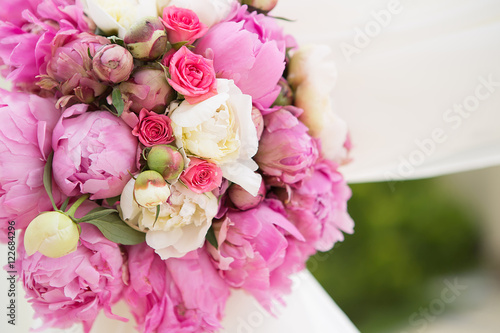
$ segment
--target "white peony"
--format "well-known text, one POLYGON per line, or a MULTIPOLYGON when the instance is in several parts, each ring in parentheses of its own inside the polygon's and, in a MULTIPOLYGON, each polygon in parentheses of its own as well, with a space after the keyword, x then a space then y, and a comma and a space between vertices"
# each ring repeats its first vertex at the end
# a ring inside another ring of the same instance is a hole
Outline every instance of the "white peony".
POLYGON ((261 176, 254 172, 259 166, 251 159, 258 151, 258 141, 256 129, 252 120, 252 100, 250 96, 242 93, 232 80, 217 79, 217 90, 218 94, 197 104, 192 105, 185 101, 169 114, 176 139, 176 146, 184 148, 186 154, 203 158, 211 161, 219 165, 225 178, 239 185, 253 195, 257 195, 261 182, 261 176))
POLYGON ((159 15, 162 16, 163 8, 166 6, 173 6, 190 9, 196 13, 200 21, 208 27, 210 27, 218 23, 222 20, 227 17, 231 10, 233 5, 238 1, 234 0, 161 0, 157 0, 158 3, 159 15))
POLYGON ((309 45, 298 50, 292 57, 289 66, 288 82, 295 90, 295 105, 305 111, 300 117, 300 120, 308 127, 312 136, 320 139, 322 143, 322 152, 324 157, 341 163, 347 156, 347 152, 344 146, 348 133, 348 129, 346 123, 336 115, 333 111, 331 96, 337 77, 337 73, 334 61, 329 59, 332 51, 327 45, 309 45))
POLYGON ((163 259, 182 257, 186 254, 203 246, 206 234, 211 225, 212 221, 218 210, 217 198, 210 192, 199 194, 193 192, 178 182, 170 186, 171 194, 169 200, 161 205, 158 219, 156 219, 156 207, 150 208, 140 207, 133 198, 135 180, 131 179, 127 184, 122 192, 118 209, 123 220, 131 226, 146 233, 146 242, 163 259))
POLYGON ((132 25, 143 17, 153 16, 157 16, 156 0, 82 0, 84 7, 86 13, 95 23, 101 30, 108 34, 116 34, 121 38, 123 38, 130 27, 132 25))

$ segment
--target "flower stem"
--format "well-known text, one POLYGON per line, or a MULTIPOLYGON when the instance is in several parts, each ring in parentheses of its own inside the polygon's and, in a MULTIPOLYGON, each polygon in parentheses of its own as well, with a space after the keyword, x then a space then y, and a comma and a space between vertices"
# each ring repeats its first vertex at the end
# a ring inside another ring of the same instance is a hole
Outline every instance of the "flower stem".
POLYGON ((89 198, 89 194, 86 194, 82 196, 78 198, 78 199, 70 208, 65 214, 74 220, 74 214, 75 214, 77 209, 83 202, 89 198))

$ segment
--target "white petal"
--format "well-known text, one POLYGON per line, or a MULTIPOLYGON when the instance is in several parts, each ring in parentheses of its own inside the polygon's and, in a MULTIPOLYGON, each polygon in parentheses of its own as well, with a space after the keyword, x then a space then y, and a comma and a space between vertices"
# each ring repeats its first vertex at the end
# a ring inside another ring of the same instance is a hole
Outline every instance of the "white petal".
POLYGON ((233 163, 228 163, 221 165, 221 169, 224 177, 230 181, 239 185, 255 197, 258 193, 262 179, 261 175, 253 171, 248 167, 241 163, 235 162, 233 163))
POLYGON ((177 125, 183 127, 194 127, 209 119, 214 116, 215 113, 220 106, 226 102, 230 95, 223 93, 214 96, 206 100, 196 104, 192 105, 185 101, 181 103, 179 107, 172 112, 171 117, 172 121, 177 125))

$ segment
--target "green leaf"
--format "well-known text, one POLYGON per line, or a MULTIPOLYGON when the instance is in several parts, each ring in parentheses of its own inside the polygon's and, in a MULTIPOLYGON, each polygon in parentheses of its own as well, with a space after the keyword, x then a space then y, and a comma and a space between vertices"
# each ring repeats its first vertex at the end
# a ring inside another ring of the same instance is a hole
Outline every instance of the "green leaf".
POLYGON ((117 115, 119 118, 122 114, 123 113, 125 104, 123 99, 122 96, 121 92, 118 88, 114 88, 112 92, 112 103, 115 108, 116 108, 117 112, 117 115))
POLYGON ((60 210, 64 212, 66 209, 69 203, 70 199, 69 196, 64 202, 60 208, 60 210))
POLYGON ((208 231, 206 235, 206 238, 208 242, 218 250, 218 244, 213 227, 211 226, 208 231))
POLYGON ((155 225, 159 217, 160 212, 161 208, 161 206, 159 205, 157 205, 156 208, 155 220, 153 224, 153 226, 155 225))
POLYGON ((120 200, 120 195, 110 198, 107 198, 106 201, 108 205, 113 206, 117 203, 116 202, 120 200))
POLYGON ((117 213, 117 210, 113 209, 108 209, 96 208, 91 211, 82 218, 75 220, 79 223, 82 222, 86 222, 88 221, 102 218, 112 213, 117 213))
POLYGON ((53 207, 54 211, 57 211, 58 209, 55 203, 52 192, 52 169, 53 153, 52 151, 46 162, 46 164, 44 168, 43 181, 44 187, 49 197, 53 207))
POLYGON ((275 19, 284 21, 289 22, 295 22, 297 21, 293 19, 289 19, 284 17, 274 16, 269 16, 269 15, 267 16, 275 19))
POLYGON ((116 44, 125 48, 126 48, 126 44, 125 44, 124 40, 116 36, 108 36, 110 37, 106 37, 112 42, 110 43, 116 44))
POLYGON ((91 220, 84 222, 87 223, 92 224, 99 228, 99 229, 106 238, 116 243, 126 245, 133 245, 141 243, 145 241, 145 233, 140 232, 132 228, 122 221, 117 212, 113 212, 102 217, 91 220))

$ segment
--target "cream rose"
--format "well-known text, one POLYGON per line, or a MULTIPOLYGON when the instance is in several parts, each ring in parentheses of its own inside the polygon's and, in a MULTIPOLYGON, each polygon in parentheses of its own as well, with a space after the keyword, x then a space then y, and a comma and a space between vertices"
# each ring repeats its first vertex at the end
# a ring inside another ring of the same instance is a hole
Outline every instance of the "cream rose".
POLYGON ((300 116, 300 120, 308 127, 311 135, 320 139, 322 143, 322 152, 325 157, 335 161, 340 162, 346 158, 347 152, 344 146, 347 137, 348 131, 346 123, 335 114, 333 110, 331 95, 337 78, 337 73, 335 65, 333 61, 329 59, 331 52, 330 48, 325 45, 310 45, 300 49, 292 56, 289 67, 288 81, 295 91, 295 100, 296 106, 304 110, 304 113, 300 116))
POLYGON ((134 199, 133 193, 135 180, 131 179, 124 188, 120 200, 119 209, 120 215, 124 221, 136 229, 146 232, 146 242, 163 259, 182 257, 189 252, 195 250, 204 244, 206 234, 211 225, 212 221, 218 210, 217 198, 210 192, 199 194, 193 192, 178 182, 170 186, 171 194, 168 201, 160 205, 160 214, 156 220, 156 207, 148 208, 139 206, 134 199))
POLYGON ((185 101, 172 111, 170 115, 176 140, 176 146, 184 148, 186 154, 209 160, 220 166, 223 176, 227 179, 238 184, 254 196, 258 193, 261 181, 261 176, 254 172, 259 167, 252 159, 258 149, 257 133, 252 118, 252 101, 250 96, 242 93, 232 80, 217 79, 217 95, 192 105, 185 101))
POLYGON ((95 23, 101 30, 108 34, 117 34, 120 38, 124 37, 126 32, 130 26, 143 17, 152 16, 157 16, 157 11, 156 0, 82 0, 86 13, 95 23))
POLYGON ((218 23, 228 15, 232 8, 232 7, 236 0, 162 0, 157 0, 158 10, 159 16, 162 16, 163 8, 167 6, 173 6, 190 9, 196 13, 200 21, 207 26, 210 27, 218 23))

